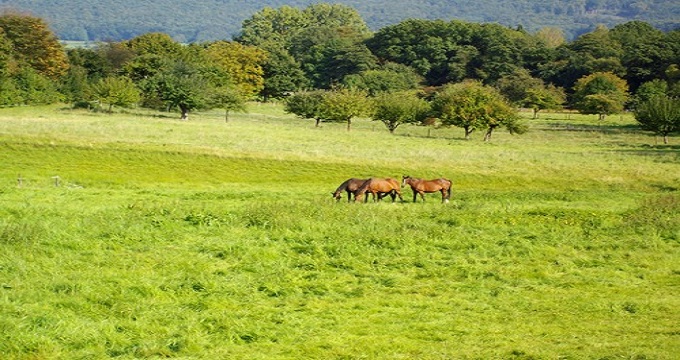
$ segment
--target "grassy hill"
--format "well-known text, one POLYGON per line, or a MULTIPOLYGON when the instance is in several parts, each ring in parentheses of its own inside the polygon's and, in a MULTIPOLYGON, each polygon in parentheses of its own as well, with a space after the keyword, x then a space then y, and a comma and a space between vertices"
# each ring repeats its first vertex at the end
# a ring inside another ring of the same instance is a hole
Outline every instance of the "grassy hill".
POLYGON ((553 359, 557 358, 674 359, 679 352, 680 276, 680 149, 657 144, 654 138, 637 130, 628 114, 597 122, 596 117, 549 113, 531 123, 531 131, 521 137, 498 132, 491 143, 463 140, 462 130, 406 126, 391 136, 381 124, 359 119, 350 133, 340 124, 326 124, 317 129, 311 122, 284 115, 276 104, 252 104, 249 114, 236 115, 226 124, 220 111, 197 114, 188 122, 179 122, 173 115, 142 112, 97 114, 54 107, 0 109, 0 351, 5 359, 141 357, 260 359, 413 359, 456 358, 553 359), (444 176, 454 181, 452 202, 443 206, 433 194, 423 203, 410 203, 410 190, 403 189, 407 202, 362 204, 331 201, 330 192, 348 177, 397 176, 404 174, 428 178, 444 176))
MULTIPOLYGON (((72 0, 67 3, 41 0, 1 0, 0 8, 30 12, 47 20, 62 40, 91 41, 122 40, 150 32, 163 32, 172 35, 177 41, 190 42, 223 39, 229 39, 240 31, 242 22, 266 6, 277 8, 281 6, 305 7, 314 2, 310 0, 274 0, 251 2, 231 0, 213 0, 182 2, 167 0, 124 2, 105 0, 72 0)), ((432 19, 459 19, 474 22, 495 22, 512 27, 521 26, 532 32, 544 26, 561 27, 570 39, 591 30, 599 23, 611 27, 630 20, 643 20, 664 30, 670 30, 680 25, 680 6, 677 2, 660 0, 626 1, 605 0, 601 1, 541 0, 502 1, 496 0, 462 1, 458 0, 416 1, 398 0, 394 1, 376 0, 365 1, 345 0, 336 2, 355 7, 373 30, 411 18, 432 19)))

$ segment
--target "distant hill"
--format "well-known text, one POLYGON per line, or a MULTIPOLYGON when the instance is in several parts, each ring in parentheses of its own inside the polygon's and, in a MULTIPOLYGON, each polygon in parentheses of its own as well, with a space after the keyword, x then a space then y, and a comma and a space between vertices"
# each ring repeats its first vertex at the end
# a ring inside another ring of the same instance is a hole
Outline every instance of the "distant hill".
MULTIPOLYGON (((0 0, 0 11, 9 10, 24 12, 43 18, 49 23, 60 39, 81 41, 124 40, 149 32, 164 32, 181 42, 191 42, 224 39, 230 39, 240 31, 242 22, 264 7, 278 8, 284 5, 303 8, 319 0, 276 0, 254 1, 232 0, 197 0, 190 2, 171 0, 146 0, 126 1, 104 0, 0 0)), ((334 0, 329 2, 345 4, 357 9, 371 29, 376 30, 409 18, 452 20, 457 19, 473 22, 495 22, 512 27, 521 26, 531 32, 547 26, 562 28, 569 39, 590 31, 599 23, 611 27, 632 20, 645 21, 662 30, 680 29, 680 0, 474 0, 334 0)))

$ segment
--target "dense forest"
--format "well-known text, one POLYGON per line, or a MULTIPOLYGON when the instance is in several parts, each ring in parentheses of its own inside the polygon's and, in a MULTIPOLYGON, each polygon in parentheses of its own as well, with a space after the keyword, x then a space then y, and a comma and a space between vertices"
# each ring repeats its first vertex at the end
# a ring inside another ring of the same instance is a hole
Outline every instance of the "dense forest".
POLYGON ((302 9, 290 7, 264 8, 243 21, 238 35, 231 41, 222 40, 185 44, 162 32, 150 32, 122 41, 103 42, 92 48, 65 49, 44 19, 19 13, 0 14, 0 106, 9 106, 64 102, 96 110, 111 111, 116 107, 140 106, 164 111, 178 109, 183 120, 194 110, 221 108, 228 112, 242 109, 246 100, 284 100, 288 112, 318 122, 346 122, 349 131, 352 117, 365 116, 384 123, 392 133, 401 123, 463 127, 467 138, 474 130, 487 131, 486 140, 495 128, 505 128, 515 134, 527 129, 518 119, 516 108, 531 108, 536 118, 541 110, 569 108, 603 117, 631 109, 645 128, 665 136, 680 128, 680 29, 664 32, 643 21, 631 21, 609 28, 601 25, 569 42, 560 28, 548 27, 532 32, 495 23, 410 19, 372 31, 357 10, 346 5, 318 3, 302 9))
MULTIPOLYGON (((11 10, 25 12, 45 19, 60 39, 81 41, 124 40, 149 32, 164 32, 180 43, 232 39, 239 32, 242 22, 266 6, 276 8, 286 5, 297 8, 302 8, 317 2, 312 0, 269 0, 252 2, 236 0, 210 0, 187 2, 163 0, 124 2, 108 0, 73 0, 68 2, 45 0, 0 0, 0 10, 11 10)), ((373 31, 410 19, 425 19, 460 20, 472 22, 493 22, 512 27, 521 26, 532 33, 546 26, 561 28, 569 40, 590 31, 600 24, 610 27, 632 20, 644 21, 661 30, 667 31, 680 27, 680 5, 677 1, 655 0, 480 0, 474 1, 448 0, 413 1, 407 0, 338 0, 337 4, 344 4, 355 8, 373 31)))

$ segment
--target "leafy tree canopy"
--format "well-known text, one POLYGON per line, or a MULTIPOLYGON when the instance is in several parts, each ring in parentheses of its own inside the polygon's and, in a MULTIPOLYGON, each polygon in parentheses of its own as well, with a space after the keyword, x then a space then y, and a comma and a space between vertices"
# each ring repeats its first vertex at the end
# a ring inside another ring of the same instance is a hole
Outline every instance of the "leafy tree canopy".
POLYGON ((12 47, 12 53, 16 59, 27 64, 39 73, 43 75, 54 79, 65 74, 69 66, 68 59, 63 47, 58 41, 56 36, 48 27, 44 20, 41 18, 13 13, 0 14, 0 29, 2 30, 4 41, 8 40, 12 47))
POLYGON ((680 99, 670 97, 663 95, 659 95, 642 102, 637 108, 635 112, 635 117, 644 129, 652 131, 657 134, 663 136, 665 144, 668 144, 668 135, 672 133, 680 130, 680 99))
POLYGON ((602 120, 607 115, 621 112, 628 97, 628 86, 625 81, 614 74, 605 72, 599 72, 584 77, 578 80, 574 88, 575 92, 574 97, 574 107, 583 113, 588 114, 598 114, 602 120))

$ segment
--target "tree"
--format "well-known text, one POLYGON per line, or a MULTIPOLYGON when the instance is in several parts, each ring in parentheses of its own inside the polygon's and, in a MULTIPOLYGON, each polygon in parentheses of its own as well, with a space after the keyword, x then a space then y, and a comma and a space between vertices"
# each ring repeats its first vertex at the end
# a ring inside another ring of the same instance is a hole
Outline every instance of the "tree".
POLYGON ((151 79, 147 85, 147 89, 153 91, 153 94, 170 108, 176 107, 180 109, 181 115, 180 120, 188 120, 188 114, 191 110, 208 108, 212 103, 212 95, 214 91, 214 87, 195 64, 181 61, 170 61, 169 65, 159 72, 151 79))
POLYGON ((141 98, 139 90, 135 86, 131 79, 124 77, 109 77, 99 80, 90 87, 90 97, 102 104, 108 104, 109 106, 107 111, 112 112, 112 106, 128 107, 138 102, 141 98))
POLYGON ((659 79, 655 79, 644 83, 638 87, 632 100, 631 105, 634 110, 637 106, 657 96, 662 96, 669 95, 669 87, 667 82, 659 79))
POLYGON ((347 131, 350 131, 352 118, 359 116, 367 112, 370 104, 364 92, 350 89, 341 89, 326 92, 324 96, 324 100, 321 106, 321 111, 322 119, 335 122, 347 122, 347 131))
POLYGON ((561 45, 563 45, 566 41, 564 33, 562 29, 555 27, 543 27, 536 32, 535 36, 541 41, 549 48, 556 48, 561 45))
POLYGON ((439 85, 452 81, 460 80, 472 74, 469 70, 472 63, 479 53, 475 47, 470 46, 473 32, 473 25, 460 21, 447 22, 440 20, 409 19, 397 24, 384 27, 377 31, 371 39, 367 40, 367 44, 374 54, 383 60, 406 65, 414 69, 420 75, 424 77, 428 85, 439 85))
POLYGON ((51 79, 56 79, 65 74, 69 66, 68 59, 63 47, 55 35, 41 18, 11 13, 0 14, 0 27, 3 31, 5 38, 9 40, 12 44, 13 52, 17 60, 27 64, 41 75, 45 76, 51 79))
POLYGON ((526 131, 526 127, 520 122, 515 110, 497 90, 489 86, 485 86, 478 81, 467 81, 462 83, 447 85, 435 95, 432 105, 433 113, 445 126, 455 126, 462 127, 465 131, 465 138, 469 139, 472 132, 478 129, 487 129, 484 140, 489 141, 493 132, 496 128, 504 126, 512 133, 520 134, 526 131))
POLYGON ((288 97, 285 102, 285 111, 296 115, 304 119, 316 119, 316 127, 318 127, 324 116, 322 111, 325 93, 326 91, 318 90, 316 91, 311 91, 296 93, 288 97))
POLYGON ((225 122, 228 122, 230 111, 236 111, 245 112, 246 110, 245 101, 239 90, 231 86, 223 86, 214 89, 212 96, 212 102, 214 106, 225 109, 225 122))
POLYGON ((522 106, 524 101, 527 97, 529 90, 544 87, 544 84, 542 80, 531 76, 529 70, 523 69, 517 69, 513 72, 500 78, 496 83, 496 88, 511 102, 520 106, 522 106))
POLYGON ((635 111, 635 118, 645 130, 653 131, 656 134, 663 136, 664 144, 668 144, 668 135, 672 133, 680 130, 680 99, 662 95, 653 97, 639 104, 635 111))
POLYGON ((422 123, 428 116, 430 111, 430 107, 428 102, 418 97, 412 92, 401 92, 397 93, 384 93, 375 98, 371 119, 383 122, 392 134, 401 124, 412 123, 422 123))
POLYGON ((612 73, 604 72, 599 72, 580 78, 574 86, 574 107, 584 114, 598 114, 601 121, 607 115, 617 113, 623 111, 624 105, 628 98, 628 86, 625 81, 612 73))
POLYGON ((519 69, 512 73, 502 78, 495 85, 503 95, 512 103, 518 106, 533 109, 533 119, 538 118, 539 111, 547 109, 560 109, 566 100, 566 96, 563 90, 551 84, 547 85, 540 79, 532 77, 527 69, 519 69))
POLYGON ((566 100, 566 96, 563 89, 554 86, 553 84, 530 89, 527 90, 526 97, 522 100, 522 105, 532 109, 533 113, 533 118, 537 120, 539 111, 544 110, 554 110, 561 109, 566 100))
POLYGON ((609 72, 622 77, 625 73, 625 69, 621 63, 623 49, 619 43, 611 39, 609 30, 603 26, 598 26, 594 31, 584 34, 575 40, 556 49, 555 59, 541 66, 541 78, 565 89, 571 89, 578 79, 596 72, 609 72))
POLYGON ((263 66, 267 57, 266 52, 256 47, 243 45, 235 42, 220 41, 209 44, 206 48, 207 54, 211 61, 227 73, 231 81, 244 98, 251 98, 259 94, 264 88, 264 73, 263 66))
POLYGON ((672 53, 672 48, 664 43, 665 38, 663 32, 642 21, 631 21, 626 23, 618 25, 610 31, 610 38, 621 46, 622 50, 621 59, 621 64, 625 67, 626 71, 624 77, 633 92, 643 83, 650 81, 656 78, 662 78, 664 70, 671 63, 672 53))
POLYGON ((268 58, 263 67, 265 82, 262 94, 265 98, 274 97, 280 98, 292 92, 307 88, 311 85, 317 88, 328 88, 340 82, 345 75, 361 71, 374 66, 375 58, 362 42, 370 32, 357 11, 345 5, 320 3, 309 6, 303 10, 286 6, 277 9, 265 8, 243 22, 241 34, 235 40, 246 45, 253 45, 268 52, 268 58))
POLYGON ((477 129, 483 126, 482 115, 483 117, 483 104, 479 101, 484 101, 481 84, 474 81, 469 81, 462 83, 447 85, 435 94, 432 104, 433 115, 439 119, 444 126, 455 126, 463 128, 465 132, 465 139, 469 139, 471 134, 477 129))
POLYGON ((348 87, 366 91, 371 96, 375 96, 384 92, 395 92, 416 89, 424 79, 411 68, 405 65, 393 63, 388 63, 378 68, 370 70, 363 71, 357 74, 352 74, 344 77, 343 84, 348 87))
POLYGON ((153 32, 143 34, 125 42, 123 44, 139 56, 149 54, 151 54, 163 57, 176 57, 181 55, 184 51, 183 46, 174 40, 169 35, 164 33, 153 32))

